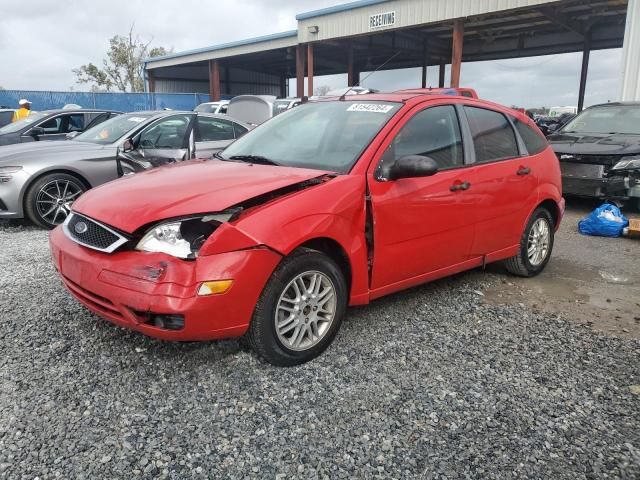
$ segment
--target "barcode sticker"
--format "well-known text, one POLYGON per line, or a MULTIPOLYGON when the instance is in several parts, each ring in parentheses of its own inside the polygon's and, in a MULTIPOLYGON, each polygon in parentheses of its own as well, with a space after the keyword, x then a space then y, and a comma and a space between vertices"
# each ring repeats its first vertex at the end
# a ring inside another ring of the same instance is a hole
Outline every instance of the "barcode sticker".
POLYGON ((362 103, 355 103, 348 107, 347 111, 356 112, 384 113, 388 113, 394 106, 382 104, 362 103))

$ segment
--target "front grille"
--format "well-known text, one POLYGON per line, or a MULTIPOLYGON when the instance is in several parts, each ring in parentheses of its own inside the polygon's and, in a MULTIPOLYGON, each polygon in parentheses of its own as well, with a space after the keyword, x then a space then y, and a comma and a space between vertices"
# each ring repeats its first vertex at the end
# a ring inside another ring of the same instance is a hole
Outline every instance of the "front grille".
POLYGON ((64 230, 68 237, 80 244, 89 248, 105 252, 110 253, 126 242, 127 238, 108 227, 94 220, 74 212, 68 218, 64 225, 64 230))

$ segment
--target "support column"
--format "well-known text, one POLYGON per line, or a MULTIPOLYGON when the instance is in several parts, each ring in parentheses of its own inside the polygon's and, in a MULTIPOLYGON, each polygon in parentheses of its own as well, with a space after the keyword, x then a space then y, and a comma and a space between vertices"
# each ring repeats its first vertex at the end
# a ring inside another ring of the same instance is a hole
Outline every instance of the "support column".
POLYGON ((622 60, 622 82, 621 101, 640 101, 640 0, 630 0, 628 1, 622 60))
POLYGON ((313 44, 309 43, 307 46, 307 76, 308 84, 307 91, 308 96, 312 96, 313 94, 314 67, 314 61, 313 44))
POLYGON ((355 74, 354 66, 354 62, 353 45, 350 41, 347 50, 347 83, 349 87, 355 85, 354 78, 354 72, 355 74))
POLYGON ((151 70, 147 70, 148 88, 150 93, 155 93, 155 79, 151 70))
POLYGON ((426 89, 427 85, 427 70, 429 63, 429 50, 428 39, 426 36, 423 41, 423 52, 422 59, 423 57, 422 70, 422 76, 421 87, 426 89))
POLYGON ((304 55, 304 46, 299 44, 296 47, 296 96, 300 97, 304 96, 304 62, 305 64, 304 55))
POLYGON ((443 57, 440 59, 439 74, 439 88, 444 88, 445 84, 445 79, 446 63, 443 57))
POLYGON ((288 80, 285 74, 283 72, 280 76, 280 97, 287 97, 287 86, 288 80))
POLYGON ((582 59, 582 63, 580 80, 578 102, 578 112, 582 111, 584 107, 584 102, 588 70, 591 45, 590 32, 585 32, 584 43, 582 59))
POLYGON ((454 22, 452 49, 451 78, 450 87, 455 88, 460 87, 460 77, 462 58, 464 35, 464 25, 463 20, 457 18, 454 22))
POLYGON ((218 60, 209 60, 209 92, 211 101, 219 101, 221 96, 220 81, 220 72, 218 60))

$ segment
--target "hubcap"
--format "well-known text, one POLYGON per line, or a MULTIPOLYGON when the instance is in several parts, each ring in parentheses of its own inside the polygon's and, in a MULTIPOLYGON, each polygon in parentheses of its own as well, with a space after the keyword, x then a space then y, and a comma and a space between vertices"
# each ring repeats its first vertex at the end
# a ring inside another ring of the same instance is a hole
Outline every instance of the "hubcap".
POLYGON ((325 336, 330 329, 335 317, 337 300, 335 287, 329 277, 319 271, 310 271, 298 275, 286 286, 278 301, 275 314, 276 330, 278 338, 283 345, 289 349, 296 351, 304 351, 318 344, 325 336))
POLYGON ((71 206, 73 202, 83 191, 80 185, 74 182, 67 180, 53 180, 42 187, 37 194, 36 199, 37 212, 42 220, 51 225, 57 225, 63 222, 71 211, 71 206))
POLYGON ((527 252, 529 261, 533 267, 541 265, 545 260, 549 254, 550 234, 550 227, 548 221, 543 218, 538 218, 531 227, 528 238, 527 252))

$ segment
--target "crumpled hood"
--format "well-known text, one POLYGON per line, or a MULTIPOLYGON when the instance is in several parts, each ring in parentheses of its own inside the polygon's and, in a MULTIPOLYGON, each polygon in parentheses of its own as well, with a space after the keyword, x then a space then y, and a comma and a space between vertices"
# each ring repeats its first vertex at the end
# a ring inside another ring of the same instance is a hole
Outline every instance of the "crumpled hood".
POLYGON ((172 164, 122 178, 108 183, 87 192, 74 203, 72 209, 130 234, 144 225, 166 219, 202 213, 220 212, 249 199, 330 173, 325 171, 288 167, 270 166, 215 160, 194 160, 183 163, 172 164))
POLYGON ((580 134, 559 132, 559 133, 549 136, 548 140, 556 153, 561 153, 577 155, 634 155, 640 153, 640 135, 622 135, 618 134, 608 135, 580 134))
POLYGON ((22 166, 31 159, 35 159, 39 160, 47 156, 58 156, 66 153, 87 152, 93 152, 103 150, 104 146, 96 144, 69 140, 63 140, 59 141, 41 141, 13 144, 0 147, 0 165, 16 164, 22 166))

